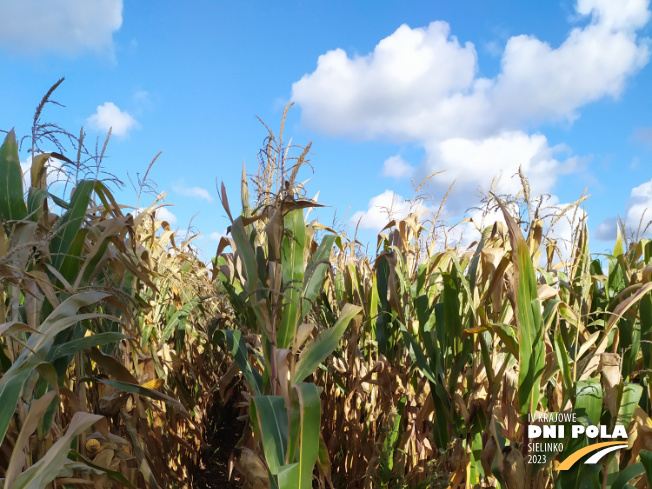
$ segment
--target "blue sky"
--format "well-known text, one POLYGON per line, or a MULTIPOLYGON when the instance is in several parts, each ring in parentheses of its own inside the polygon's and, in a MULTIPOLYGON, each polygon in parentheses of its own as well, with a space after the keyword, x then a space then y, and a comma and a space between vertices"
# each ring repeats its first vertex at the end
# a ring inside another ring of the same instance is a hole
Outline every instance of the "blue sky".
MULTIPOLYGON (((304 171, 310 196, 320 190, 319 201, 330 206, 318 215, 328 225, 335 218, 352 232, 359 220, 361 240, 368 243, 387 218, 381 209, 392 205, 398 217, 408 210, 404 200, 413 196, 412 181, 443 169, 426 187, 436 206, 452 181, 457 181, 442 215, 451 224, 479 214, 467 210, 478 203, 477 189, 488 189, 494 176, 501 174, 498 190, 513 193, 521 188, 515 174, 520 164, 530 180, 533 193, 548 192, 559 206, 578 199, 585 187, 591 197, 585 204, 594 251, 604 251, 616 234, 615 217, 620 215, 635 229, 646 206, 652 207, 652 89, 650 8, 647 0, 594 0, 535 2, 470 0, 462 2, 428 0, 363 2, 302 0, 270 2, 255 1, 125 2, 118 0, 0 0, 0 63, 0 128, 28 134, 35 105, 56 79, 67 77, 53 97, 67 107, 50 106, 44 116, 75 133, 83 125, 92 141, 113 127, 106 168, 128 183, 119 193, 121 203, 135 204, 136 198, 126 176, 144 173, 153 157, 162 152, 150 175, 166 197, 177 226, 184 230, 192 217, 205 256, 210 256, 228 223, 217 197, 216 182, 224 181, 232 203, 237 202, 242 161, 252 173, 257 167, 256 155, 266 133, 256 115, 277 130, 284 106, 293 100, 285 131, 298 145, 313 141, 311 160, 315 172, 304 171)), ((559 223, 556 231, 562 238, 569 234, 570 224, 559 223)))

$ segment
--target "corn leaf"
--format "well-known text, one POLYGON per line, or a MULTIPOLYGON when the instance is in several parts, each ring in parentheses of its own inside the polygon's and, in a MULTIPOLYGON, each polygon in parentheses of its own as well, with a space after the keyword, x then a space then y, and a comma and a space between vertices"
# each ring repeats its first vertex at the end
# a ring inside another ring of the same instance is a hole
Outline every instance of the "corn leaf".
POLYGON ((305 276, 305 283, 302 296, 302 302, 301 319, 305 318, 316 299, 322 287, 325 275, 330 264, 329 260, 335 237, 334 235, 327 235, 323 237, 318 248, 312 256, 308 264, 305 276))
POLYGON ((219 330, 215 332, 214 343, 222 339, 226 340, 228 349, 234 358, 246 380, 249 384, 255 395, 261 395, 263 380, 260 374, 250 363, 248 357, 247 346, 240 331, 236 330, 219 330))
POLYGON ((45 456, 21 474, 11 486, 4 486, 8 489, 41 489, 54 480, 60 473, 64 465, 68 455, 72 441, 96 422, 100 421, 103 417, 99 415, 95 415, 88 413, 78 412, 75 413, 65 434, 55 442, 45 455, 45 456))
MULTIPOLYGON (((298 383, 293 387, 292 398, 292 412, 298 413, 298 417, 291 417, 293 422, 298 421, 298 426, 290 425, 290 432, 295 434, 290 438, 296 438, 299 443, 299 450, 297 464, 299 486, 291 486, 308 489, 312 488, 312 473, 319 454, 319 445, 321 421, 321 413, 320 388, 310 383, 298 383)), ((296 458, 288 452, 288 462, 296 458)), ((279 474, 279 484, 281 488, 281 478, 279 474)))
POLYGON ((628 487, 630 481, 635 478, 644 473, 645 469, 642 463, 635 463, 630 465, 620 472, 616 478, 611 486, 611 489, 624 489, 628 487))
POLYGON ((339 317, 335 324, 330 328, 320 333, 317 338, 309 342, 300 354, 293 377, 293 382, 297 383, 302 381, 316 370, 319 364, 325 360, 335 349, 338 343, 349 323, 362 309, 359 305, 346 304, 343 308, 339 317))
POLYGON ((37 427, 39 422, 56 396, 56 392, 50 391, 40 398, 35 400, 31 403, 29 411, 21 429, 19 436, 14 445, 13 449, 5 477, 5 486, 10 487, 28 460, 23 451, 28 444, 30 437, 37 427))
POLYGON ((101 383, 112 386, 116 389, 126 392, 138 394, 150 398, 154 400, 161 401, 183 413, 187 414, 187 410, 185 408, 178 400, 171 397, 158 391, 144 387, 142 385, 107 379, 96 379, 101 383))
POLYGON ((27 214, 27 210, 23 198, 23 184, 17 144, 14 130, 12 129, 5 138, 4 142, 0 148, 0 217, 3 222, 14 220, 20 220, 25 218, 27 214))
POLYGON ((301 209, 290 212, 285 216, 283 242, 281 250, 281 260, 284 291, 284 308, 279 328, 276 337, 276 346, 282 349, 287 348, 291 345, 298 325, 301 304, 300 303, 305 271, 304 256, 306 244, 306 230, 303 213, 301 209))
POLYGON ((285 463, 286 454, 288 439, 288 419, 285 402, 283 396, 256 396, 251 400, 250 410, 250 414, 254 427, 254 431, 261 441, 265 458, 267 462, 269 470, 272 475, 277 476, 281 468, 285 463))
MULTIPOLYGON (((95 181, 83 180, 77 185, 70 202, 70 208, 57 224, 55 231, 55 235, 51 241, 50 246, 50 250, 52 257, 52 265, 57 269, 62 270, 62 265, 64 260, 79 259, 79 252, 75 253, 71 250, 73 246, 75 239, 83 223, 90 200, 91 195, 95 185, 95 181)), ((70 283, 74 277, 69 269, 68 273, 61 273, 70 283)))
POLYGON ((130 337, 122 333, 114 332, 109 332, 105 333, 101 333, 72 340, 58 346, 55 346, 49 353, 47 360, 51 362, 58 358, 64 357, 78 352, 93 347, 116 343, 124 339, 129 339, 130 337))
POLYGON ((602 409, 602 400, 603 394, 599 379, 587 379, 589 380, 579 381, 576 383, 575 402, 575 411, 578 416, 587 416, 592 425, 598 425, 602 409))
POLYGON ((538 296, 535 272, 529 252, 529 248, 518 226, 502 202, 498 201, 508 226, 512 252, 512 260, 514 268, 513 285, 515 296, 510 297, 513 302, 519 336, 519 387, 518 398, 521 415, 534 412, 537 408, 541 392, 540 383, 545 366, 545 350, 543 338, 543 323, 538 296))

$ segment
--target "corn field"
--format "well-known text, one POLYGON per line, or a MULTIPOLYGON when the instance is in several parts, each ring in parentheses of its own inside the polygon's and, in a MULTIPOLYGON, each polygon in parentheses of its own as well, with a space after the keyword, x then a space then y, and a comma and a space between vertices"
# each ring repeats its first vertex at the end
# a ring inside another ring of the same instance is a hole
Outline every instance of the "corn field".
POLYGON ((213 413, 229 410, 244 426, 235 443, 218 448, 228 452, 228 475, 214 487, 293 489, 322 488, 652 488, 652 363, 652 240, 619 234, 611 254, 592 255, 586 221, 579 218, 567 257, 548 234, 550 223, 576 212, 583 200, 551 214, 530 194, 527 179, 522 175, 523 192, 516 196, 486 195, 487 211, 499 209, 504 220, 479 230, 478 240, 468 246, 445 244, 439 218, 428 219, 417 209, 402 220, 390 220, 378 236, 376 251, 368 252, 346 234, 308 218, 319 205, 299 179, 311 149, 290 147, 283 139, 283 120, 277 137, 268 127, 256 174, 248 175, 243 167, 239 199, 223 185, 217 191, 231 225, 208 266, 199 259, 190 238, 182 242, 167 222, 157 219, 160 197, 143 209, 118 204, 107 182, 70 169, 82 168, 83 135, 73 141, 77 156, 66 156, 39 116, 51 89, 34 116, 31 169, 23 178, 16 135, 9 130, 0 151, 0 475, 6 489, 77 488, 200 488, 196 469, 211 462, 203 456, 209 438, 220 440, 220 432, 210 433, 213 413), (604 456, 597 464, 577 463, 567 470, 558 470, 566 458, 599 440, 572 436, 569 422, 557 449, 533 451, 532 425, 554 413, 574 414, 576 426, 600 426, 604 434, 624 425, 627 447, 604 456), (50 159, 67 160, 69 181, 63 196, 51 194, 47 178, 50 159))

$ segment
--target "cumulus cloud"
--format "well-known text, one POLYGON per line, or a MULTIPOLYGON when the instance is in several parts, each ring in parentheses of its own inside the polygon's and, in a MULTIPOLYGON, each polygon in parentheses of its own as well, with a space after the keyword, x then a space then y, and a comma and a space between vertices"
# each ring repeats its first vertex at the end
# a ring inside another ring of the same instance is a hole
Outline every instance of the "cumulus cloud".
MULTIPOLYGON (((62 182, 66 180, 66 174, 64 165, 60 161, 55 158, 50 158, 47 163, 46 170, 46 184, 49 186, 58 182, 62 182)), ((32 157, 30 154, 25 161, 20 162, 23 182, 23 189, 26 191, 31 185, 31 177, 32 157)))
MULTIPOLYGON (((640 232, 644 231, 647 225, 652 219, 652 180, 651 180, 631 189, 630 197, 626 205, 624 214, 622 217, 626 227, 625 232, 630 235, 635 234, 639 231, 639 226, 641 226, 640 232)), ((600 223, 596 229, 596 238, 604 240, 611 240, 616 238, 618 221, 618 218, 614 216, 606 219, 600 223)), ((646 230, 645 236, 649 237, 652 233, 652 226, 646 230)))
POLYGON ((411 210, 416 210, 406 199, 390 190, 386 190, 385 192, 370 199, 367 211, 357 211, 351 218, 351 223, 354 227, 358 225, 363 229, 370 229, 374 231, 379 231, 393 219, 399 220, 404 218, 409 214, 411 210))
POLYGON ((605 219, 596 227, 594 235, 597 239, 602 240, 608 241, 616 239, 617 235, 618 217, 610 217, 605 219))
POLYGON ((113 33, 121 28, 123 0, 21 0, 3 2, 0 20, 0 44, 12 52, 20 52, 33 54, 44 53, 59 53, 70 56, 77 55, 85 51, 113 53, 113 33))
MULTIPOLYGON (((543 228, 546 239, 555 241, 556 253, 553 262, 568 261, 572 258, 573 244, 577 233, 584 221, 588 219, 588 215, 582 207, 569 207, 570 203, 559 203, 557 196, 551 196, 544 204, 542 215, 543 228), (569 209, 566 213, 560 215, 563 209, 569 209)), ((458 224, 449 231, 447 236, 449 245, 458 245, 462 248, 468 248, 472 243, 480 240, 482 230, 496 222, 506 223, 503 213, 500 209, 489 210, 476 208, 469 212, 470 221, 458 224)), ((512 216, 518 216, 518 211, 514 205, 510 210, 512 216)), ((543 254, 540 258, 540 265, 544 265, 547 259, 543 254)))
POLYGON ((138 123, 128 112, 120 110, 113 102, 106 102, 102 105, 98 106, 96 112, 87 119, 87 122, 92 129, 103 131, 107 131, 112 128, 112 135, 119 137, 126 137, 128 133, 132 129, 140 127, 138 123))
POLYGON ((399 27, 393 34, 379 42, 373 52, 367 55, 350 57, 341 49, 332 50, 319 57, 316 70, 293 84, 292 97, 302 108, 303 122, 326 133, 337 135, 353 135, 364 138, 389 137, 398 140, 428 140, 455 137, 480 138, 518 129, 525 123, 555 120, 574 120, 578 107, 606 96, 616 97, 622 92, 626 79, 646 64, 649 58, 647 43, 638 40, 634 31, 648 21, 647 0, 620 1, 614 7, 609 1, 587 0, 578 4, 578 13, 592 17, 588 26, 573 29, 562 44, 555 48, 532 36, 515 36, 508 40, 502 55, 500 73, 493 79, 478 77, 477 53, 472 43, 460 44, 445 21, 437 21, 424 28, 399 27))
POLYGON ((645 223, 646 216, 648 221, 652 219, 652 180, 651 180, 632 189, 630 197, 627 206, 627 222, 633 225, 635 223, 637 227, 642 218, 645 223))
POLYGON ((194 187, 189 187, 182 184, 178 184, 173 186, 173 190, 178 193, 185 196, 191 197, 195 197, 211 202, 214 200, 209 191, 201 187, 193 186, 194 187))
POLYGON ((176 215, 171 212, 167 207, 159 207, 155 212, 155 216, 157 220, 166 221, 171 225, 175 224, 177 221, 176 215))
POLYGON ((382 175, 398 179, 403 178, 409 178, 413 175, 415 168, 410 165, 399 155, 396 155, 391 157, 386 160, 383 165, 382 175))
POLYGON ((542 123, 575 121, 582 106, 605 97, 617 98, 623 92, 628 78, 640 70, 650 60, 649 40, 639 38, 637 31, 649 21, 648 0, 577 0, 576 11, 583 25, 573 28, 559 46, 553 46, 533 36, 519 35, 508 39, 500 56, 500 71, 494 78, 478 76, 478 56, 474 44, 456 39, 446 22, 436 21, 425 27, 413 28, 403 24, 392 34, 379 42, 370 54, 349 56, 342 48, 329 51, 318 58, 316 69, 293 84, 292 99, 302 107, 302 122, 328 135, 418 143, 425 149, 425 156, 419 168, 412 168, 396 156, 383 162, 382 174, 399 178, 411 173, 422 177, 439 170, 447 170, 428 183, 444 192, 455 179, 456 189, 447 202, 450 212, 462 212, 477 203, 477 190, 488 191, 494 177, 500 176, 498 192, 517 193, 522 187, 516 176, 519 165, 529 179, 533 194, 551 192, 559 175, 581 169, 582 159, 570 155, 567 147, 550 145, 543 134, 527 134, 526 129, 542 123))
POLYGON ((532 196, 549 192, 555 184, 558 175, 573 172, 581 163, 580 158, 573 156, 565 157, 569 149, 562 145, 550 146, 545 136, 541 134, 529 135, 521 131, 514 131, 483 139, 450 138, 443 141, 435 141, 424 143, 426 155, 422 170, 426 174, 439 170, 446 171, 432 179, 430 183, 443 192, 455 181, 455 191, 451 193, 447 205, 452 212, 464 212, 474 201, 473 197, 479 193, 483 194, 489 191, 494 182, 494 193, 516 195, 523 188, 517 172, 520 166, 529 180, 532 196))
POLYGON ((588 15, 592 13, 594 23, 598 24, 613 30, 620 30, 627 32, 639 29, 645 25, 650 19, 650 14, 647 0, 630 0, 623 2, 613 2, 609 0, 578 0, 577 9, 578 13, 582 15, 588 15))

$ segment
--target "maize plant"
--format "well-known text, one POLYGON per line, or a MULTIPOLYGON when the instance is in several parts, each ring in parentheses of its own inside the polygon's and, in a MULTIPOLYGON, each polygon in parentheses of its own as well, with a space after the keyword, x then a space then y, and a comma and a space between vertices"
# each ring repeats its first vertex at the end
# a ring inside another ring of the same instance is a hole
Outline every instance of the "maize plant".
MULTIPOLYGON (((205 266, 174 245, 173 233, 160 234, 154 206, 135 215, 125 214, 107 186, 99 180, 76 180, 71 191, 58 196, 49 190, 48 168, 52 157, 80 168, 83 131, 76 164, 59 152, 34 154, 25 187, 15 133, 9 130, 0 151, 0 237, 0 471, 6 489, 92 485, 96 487, 180 487, 188 482, 201 440, 202 413, 219 367, 219 356, 212 353, 206 329, 199 325, 203 311, 214 316, 214 293, 205 266), (191 391, 187 386, 202 386, 202 391, 191 391)), ((40 122, 40 112, 59 81, 48 93, 35 113, 34 142, 41 128, 54 127, 40 122)))
POLYGON ((294 180, 307 153, 307 148, 291 169, 285 169, 287 152, 282 146, 282 132, 277 149, 267 151, 268 158, 276 157, 284 187, 254 210, 250 209, 247 177, 243 166, 242 187, 242 213, 234 218, 231 211, 224 186, 221 193, 221 201, 231 221, 231 238, 221 238, 216 264, 219 268, 219 277, 229 294, 239 329, 217 331, 216 338, 225 339, 247 383, 250 405, 250 417, 255 441, 261 448, 271 488, 312 488, 313 470, 317 462, 323 474, 328 471, 328 458, 321 433, 321 412, 320 389, 309 380, 320 365, 336 348, 348 325, 362 308, 346 303, 339 310, 330 310, 324 315, 319 310, 319 296, 330 261, 335 235, 327 234, 318 244, 314 238, 315 233, 324 228, 316 223, 305 223, 304 210, 320 205, 302 197, 294 180), (223 252, 228 245, 230 253, 223 252))

